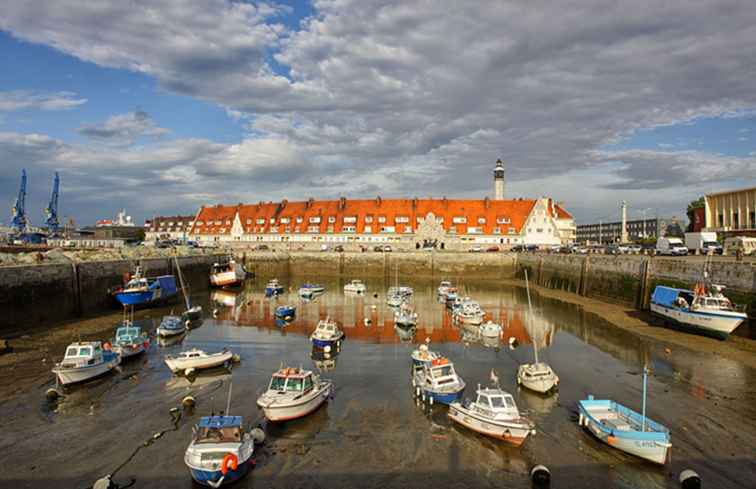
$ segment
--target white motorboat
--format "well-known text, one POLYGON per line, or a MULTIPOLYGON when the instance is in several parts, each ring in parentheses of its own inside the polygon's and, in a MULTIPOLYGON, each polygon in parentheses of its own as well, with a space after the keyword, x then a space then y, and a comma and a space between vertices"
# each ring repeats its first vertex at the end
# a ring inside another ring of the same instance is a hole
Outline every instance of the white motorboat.
POLYGON ((238 285, 242 283, 246 277, 247 273, 242 264, 232 259, 226 260, 228 261, 213 263, 210 274, 210 282, 212 286, 219 287, 228 287, 238 285))
POLYGON ((165 363, 173 373, 185 372, 190 369, 198 370, 218 367, 231 362, 234 354, 229 350, 225 349, 219 352, 210 354, 198 349, 192 349, 181 352, 176 356, 166 355, 164 359, 165 363))
POLYGON ((559 382, 559 378, 549 365, 539 361, 538 353, 539 343, 543 342, 546 343, 546 337, 551 325, 534 316, 530 297, 527 270, 525 270, 526 289, 529 307, 530 318, 526 327, 533 344, 534 362, 530 364, 523 364, 519 366, 517 374, 517 381, 518 385, 543 394, 547 393, 558 386, 559 382))
POLYGON ((313 412, 325 402, 331 395, 333 391, 333 385, 331 381, 322 379, 311 371, 298 368, 281 368, 273 374, 267 391, 258 398, 257 404, 263 411, 267 419, 272 422, 278 422, 290 420, 305 416, 313 412))
POLYGON ((403 304, 405 303, 406 299, 404 296, 398 294, 398 293, 394 293, 387 296, 387 305, 390 307, 399 307, 403 304))
POLYGON ((314 346, 322 348, 329 346, 342 340, 344 336, 344 333, 333 320, 328 318, 319 321, 316 328, 310 336, 310 338, 314 346))
POLYGON ((426 340, 426 344, 422 344, 410 354, 414 365, 420 365, 429 364, 435 359, 442 358, 439 354, 435 352, 430 350, 427 342, 430 340, 426 340))
POLYGON ((299 296, 306 299, 312 299, 312 298, 322 294, 325 292, 325 287, 319 284, 311 284, 307 283, 302 285, 298 291, 299 296))
POLYGON ((499 439, 515 446, 520 446, 528 436, 535 434, 535 427, 534 423, 520 414, 513 397, 508 393, 497 387, 482 388, 478 385, 476 401, 468 399, 462 402, 454 402, 450 404, 448 414, 449 418, 459 424, 484 435, 499 439))
POLYGON ((684 329, 724 340, 728 338, 729 334, 746 321, 748 317, 744 310, 738 310, 727 297, 723 295, 724 286, 713 284, 707 287, 702 284, 698 284, 693 291, 657 285, 651 298, 650 308, 652 312, 664 320, 684 329))
POLYGON ((160 337, 178 336, 186 332, 186 326, 185 322, 181 317, 173 315, 164 316, 155 333, 160 337))
POLYGON ((479 326, 480 336, 483 338, 500 338, 503 330, 501 325, 492 322, 489 320, 479 326))
POLYGON ((97 341, 90 342, 75 342, 68 346, 63 360, 54 367, 52 371, 61 385, 68 385, 86 381, 104 374, 112 370, 120 364, 122 358, 117 353, 104 349, 101 342, 97 341))
POLYGON ((360 280, 354 279, 356 280, 351 280, 348 284, 344 285, 344 293, 361 294, 365 294, 367 290, 366 285, 360 280))
POLYGON ((452 286, 451 282, 447 281, 443 280, 445 281, 441 281, 437 289, 437 295, 444 297, 445 297, 449 290, 452 286))

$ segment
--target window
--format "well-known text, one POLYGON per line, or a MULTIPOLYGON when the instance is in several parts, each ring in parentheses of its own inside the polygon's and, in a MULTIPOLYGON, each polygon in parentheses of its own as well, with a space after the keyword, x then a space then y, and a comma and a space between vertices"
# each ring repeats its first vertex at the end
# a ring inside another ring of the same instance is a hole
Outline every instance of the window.
POLYGON ((318 233, 319 231, 319 226, 308 226, 307 228, 307 232, 310 233, 318 233))
POLYGON ((482 234, 482 228, 480 227, 475 227, 469 226, 467 229, 467 233, 470 234, 482 234))
POLYGON ((78 351, 76 347, 70 347, 72 348, 68 348, 68 349, 65 356, 68 357, 72 357, 77 356, 78 351))
POLYGON ((352 233, 356 232, 356 227, 352 225, 346 225, 342 227, 342 232, 347 233, 352 233))
POLYGON ((458 216, 452 218, 453 225, 454 224, 466 224, 467 220, 466 221, 466 217, 458 216))
POLYGON ((202 221, 198 221, 197 220, 196 225, 201 226, 205 225, 204 224, 204 222, 202 221))
POLYGON ((365 216, 365 223, 372 223, 373 221, 373 217, 369 215, 367 216, 365 216))
POLYGON ((733 213, 732 222, 732 227, 735 229, 739 228, 739 214, 740 213, 737 212, 733 213))
POLYGON ((296 222, 297 224, 301 224, 303 222, 303 218, 300 216, 298 217, 296 217, 296 222))
POLYGON ((516 234, 516 229, 514 227, 510 227, 508 230, 508 234, 513 235, 511 234, 516 234))
POLYGON ((493 229, 493 233, 496 234, 501 234, 501 229, 500 227, 496 227, 493 229))
POLYGON ((279 220, 281 224, 289 224, 290 222, 290 218, 288 217, 282 217, 284 218, 280 218, 280 220, 279 220))
POLYGON ((333 216, 329 216, 328 219, 328 223, 331 224, 335 223, 336 222, 336 218, 333 216))
POLYGON ((367 233, 371 233, 372 231, 372 226, 368 225, 367 224, 364 228, 364 232, 367 233))
POLYGON ((345 216, 343 219, 343 223, 352 224, 352 223, 356 223, 357 219, 357 217, 355 216, 345 216))
POLYGON ((261 225, 265 224, 265 219, 263 218, 259 218, 256 220, 256 224, 261 225))
POLYGON ((386 221, 386 217, 384 216, 379 216, 378 218, 378 222, 381 223, 385 223, 386 221))
POLYGON ((396 216, 395 221, 397 223, 409 223, 409 217, 405 216, 396 216))
POLYGON ((393 226, 382 226, 381 228, 381 232, 390 233, 394 233, 395 231, 395 227, 393 226))
POLYGON ((486 221, 485 217, 479 217, 477 221, 479 225, 480 224, 485 224, 486 222, 486 221))
POLYGON ((218 226, 222 225, 222 221, 216 221, 215 220, 214 225, 218 226))
POLYGON ((309 220, 310 223, 313 224, 319 224, 321 221, 320 217, 310 217, 309 220))

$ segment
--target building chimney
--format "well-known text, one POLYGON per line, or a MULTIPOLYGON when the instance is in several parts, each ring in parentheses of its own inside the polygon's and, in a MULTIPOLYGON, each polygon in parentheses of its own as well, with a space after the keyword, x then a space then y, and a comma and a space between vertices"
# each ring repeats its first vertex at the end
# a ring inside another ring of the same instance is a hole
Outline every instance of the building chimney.
POLYGON ((346 198, 344 197, 340 197, 339 202, 339 210, 344 210, 346 206, 346 198))

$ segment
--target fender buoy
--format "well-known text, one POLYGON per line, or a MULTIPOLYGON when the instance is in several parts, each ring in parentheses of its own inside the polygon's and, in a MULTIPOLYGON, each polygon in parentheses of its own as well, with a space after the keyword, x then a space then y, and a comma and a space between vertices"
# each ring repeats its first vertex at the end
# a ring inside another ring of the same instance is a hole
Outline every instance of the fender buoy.
POLYGON ((222 461, 221 468, 221 472, 224 477, 229 471, 229 464, 230 466, 230 470, 237 470, 238 466, 238 459, 236 455, 232 453, 227 453, 224 457, 222 461))

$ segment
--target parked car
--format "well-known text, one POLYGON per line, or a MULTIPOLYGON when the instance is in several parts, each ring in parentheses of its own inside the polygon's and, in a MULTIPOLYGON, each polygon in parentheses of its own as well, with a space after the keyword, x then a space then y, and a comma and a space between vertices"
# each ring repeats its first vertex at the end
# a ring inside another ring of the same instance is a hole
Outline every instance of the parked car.
POLYGON ((383 246, 381 245, 375 245, 373 249, 374 252, 383 252, 383 246))
POLYGON ((573 253, 578 254, 588 254, 589 250, 587 247, 583 246, 577 246, 573 247, 573 253))
POLYGON ((482 252, 483 250, 482 246, 480 245, 473 245, 469 250, 469 252, 482 252))
POLYGON ((617 255, 621 254, 621 251, 619 246, 615 245, 607 245, 604 250, 605 255, 606 254, 613 255, 617 255))
POLYGON ((561 250, 562 246, 560 245, 548 245, 546 248, 547 251, 552 252, 558 252, 561 250))
POLYGON ((258 245, 257 245, 256 249, 259 251, 265 251, 269 250, 269 249, 268 245, 262 244, 258 245))
POLYGON ((383 248, 383 252, 392 252, 392 247, 389 245, 384 245, 383 248))
POLYGON ((336 245, 334 248, 334 252, 344 252, 344 247, 341 245, 336 245))
POLYGON ((530 244, 525 246, 525 251, 531 252, 535 252, 539 250, 539 249, 538 245, 534 244, 530 244))
POLYGON ((501 249, 497 246, 495 245, 486 249, 486 252, 499 252, 500 250, 501 249))
POLYGON ((642 246, 638 244, 632 244, 627 246, 627 252, 631 254, 640 254, 642 250, 642 246))
POLYGON ((510 250, 513 252, 521 252, 525 251, 525 246, 523 245, 513 245, 510 250))

